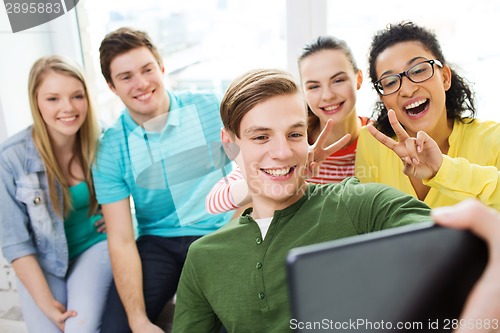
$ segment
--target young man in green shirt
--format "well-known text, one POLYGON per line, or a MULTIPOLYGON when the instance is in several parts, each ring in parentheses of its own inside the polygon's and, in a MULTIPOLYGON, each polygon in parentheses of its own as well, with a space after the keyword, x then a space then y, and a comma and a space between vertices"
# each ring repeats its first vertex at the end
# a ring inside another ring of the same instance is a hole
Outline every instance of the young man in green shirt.
POLYGON ((315 185, 304 182, 308 151, 307 134, 307 113, 302 93, 293 78, 288 73, 277 70, 254 70, 233 81, 223 99, 220 110, 223 123, 223 141, 231 142, 239 147, 243 162, 240 166, 248 184, 253 206, 245 211, 239 219, 231 222, 220 230, 197 241, 190 247, 178 289, 173 332, 218 332, 223 325, 228 332, 290 332, 290 315, 285 270, 285 259, 289 250, 296 247, 429 220, 429 208, 421 202, 399 191, 381 184, 360 184, 356 178, 349 178, 339 184, 315 185))

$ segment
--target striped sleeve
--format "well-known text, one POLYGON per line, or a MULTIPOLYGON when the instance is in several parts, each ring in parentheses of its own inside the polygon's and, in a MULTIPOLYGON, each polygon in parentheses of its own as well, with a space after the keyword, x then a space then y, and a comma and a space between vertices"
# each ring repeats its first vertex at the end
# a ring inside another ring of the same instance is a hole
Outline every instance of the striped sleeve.
POLYGON ((307 179, 307 182, 312 183, 323 184, 334 183, 338 183, 346 178, 354 175, 354 170, 355 152, 351 152, 342 156, 329 156, 321 165, 317 176, 312 178, 307 179))
POLYGON ((209 193, 206 198, 205 206, 207 211, 211 214, 218 214, 230 211, 239 208, 234 202, 231 193, 231 186, 235 181, 243 179, 243 176, 240 169, 237 166, 234 170, 225 177, 218 181, 213 187, 209 193))

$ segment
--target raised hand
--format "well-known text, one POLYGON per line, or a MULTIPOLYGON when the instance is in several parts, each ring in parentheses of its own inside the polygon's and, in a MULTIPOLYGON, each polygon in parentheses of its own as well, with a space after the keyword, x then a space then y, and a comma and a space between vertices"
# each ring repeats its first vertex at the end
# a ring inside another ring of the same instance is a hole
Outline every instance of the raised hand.
POLYGON ((342 148, 350 142, 351 136, 350 134, 346 134, 340 139, 327 147, 324 147, 329 133, 333 126, 333 120, 329 119, 325 126, 319 135, 315 143, 309 147, 309 151, 307 159, 307 176, 312 177, 316 176, 319 171, 319 168, 321 164, 326 158, 342 148))
POLYGON ((432 216, 435 222, 445 227, 449 227, 461 229, 467 229, 485 240, 488 246, 489 252, 489 260, 486 268, 481 277, 476 283, 468 297, 461 316, 460 327, 453 333, 459 333, 472 332, 476 333, 483 332, 500 332, 500 286, 499 282, 500 276, 500 216, 497 211, 485 205, 474 199, 467 199, 453 206, 439 208, 432 210, 432 216))
POLYGON ((438 171, 442 163, 443 158, 442 153, 437 143, 426 133, 422 131, 417 132, 416 138, 410 137, 399 122, 394 111, 389 109, 388 114, 389 121, 397 137, 398 142, 377 130, 372 124, 367 125, 368 130, 377 140, 396 153, 402 161, 404 165, 403 171, 405 175, 421 179, 428 179, 434 177, 438 171))

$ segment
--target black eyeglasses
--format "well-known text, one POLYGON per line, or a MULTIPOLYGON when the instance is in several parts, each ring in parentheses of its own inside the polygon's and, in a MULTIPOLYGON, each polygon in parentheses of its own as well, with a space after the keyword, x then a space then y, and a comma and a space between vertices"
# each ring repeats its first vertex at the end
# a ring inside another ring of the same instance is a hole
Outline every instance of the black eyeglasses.
POLYGON ((384 96, 392 94, 396 92, 401 88, 403 75, 405 76, 411 81, 415 83, 420 83, 428 80, 433 77, 434 73, 434 64, 442 68, 443 67, 442 63, 438 60, 428 60, 421 62, 414 65, 405 71, 398 74, 389 75, 382 78, 375 82, 374 85, 375 88, 379 94, 384 96))

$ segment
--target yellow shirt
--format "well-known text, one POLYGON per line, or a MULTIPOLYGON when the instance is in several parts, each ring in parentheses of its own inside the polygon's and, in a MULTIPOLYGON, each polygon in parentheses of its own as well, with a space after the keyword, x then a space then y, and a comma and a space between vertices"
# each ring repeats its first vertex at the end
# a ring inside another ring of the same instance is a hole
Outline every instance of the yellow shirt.
MULTIPOLYGON (((450 146, 448 155, 443 155, 443 161, 441 167, 435 177, 422 182, 431 188, 423 202, 432 208, 451 205, 468 198, 474 197, 486 204, 500 210, 500 124, 492 121, 482 121, 476 120, 468 125, 456 120, 449 141, 450 146)), ((363 182, 377 182, 387 184, 415 197, 418 197, 409 179, 403 172, 403 163, 395 153, 380 143, 364 127, 359 134, 355 167, 355 175, 363 182)))

